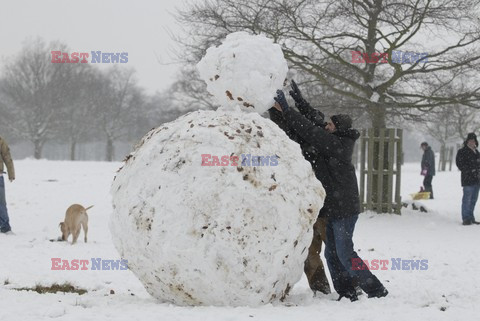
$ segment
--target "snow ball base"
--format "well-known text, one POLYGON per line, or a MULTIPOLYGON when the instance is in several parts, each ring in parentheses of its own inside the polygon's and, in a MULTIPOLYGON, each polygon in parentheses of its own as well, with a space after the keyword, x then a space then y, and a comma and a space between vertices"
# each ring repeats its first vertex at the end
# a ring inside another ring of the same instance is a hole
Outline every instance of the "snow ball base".
POLYGON ((197 65, 201 78, 207 83, 207 89, 218 101, 223 108, 232 110, 238 106, 244 111, 263 113, 273 106, 276 90, 283 88, 288 70, 288 66, 279 44, 274 44, 272 40, 262 35, 250 35, 245 32, 236 32, 228 35, 220 46, 208 48, 206 54, 197 65))
POLYGON ((182 305, 255 306, 281 299, 301 277, 304 263, 313 234, 312 227, 325 197, 324 189, 314 175, 310 164, 302 157, 298 144, 291 141, 277 125, 255 113, 196 111, 149 132, 142 140, 117 174, 111 189, 114 210, 109 223, 115 245, 122 257, 128 260, 129 269, 137 276, 151 295, 160 300, 182 305), (242 164, 242 156, 250 155, 250 164, 246 161, 242 164), (261 161, 252 161, 254 156, 264 156, 261 161), (239 157, 236 165, 234 155, 239 157))

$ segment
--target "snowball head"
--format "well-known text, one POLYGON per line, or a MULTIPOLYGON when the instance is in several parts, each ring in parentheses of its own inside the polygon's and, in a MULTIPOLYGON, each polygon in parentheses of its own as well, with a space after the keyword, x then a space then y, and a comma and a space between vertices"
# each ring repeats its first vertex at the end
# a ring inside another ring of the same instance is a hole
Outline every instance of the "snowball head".
POLYGON ((313 234, 312 227, 323 204, 325 192, 321 184, 316 178, 310 164, 302 156, 299 145, 290 140, 277 125, 255 113, 220 111, 196 111, 150 131, 142 140, 117 174, 112 186, 113 210, 110 226, 115 246, 150 294, 160 300, 182 305, 256 306, 281 299, 300 278, 313 234))
POLYGON ((278 44, 274 44, 272 40, 262 35, 250 35, 245 32, 237 32, 228 35, 220 46, 209 48, 203 58, 197 65, 201 77, 207 84, 207 89, 218 101, 223 108, 230 109, 240 108, 245 111, 253 111, 262 114, 275 104, 273 98, 276 94, 276 90, 283 88, 287 73, 288 67, 281 48, 278 44))

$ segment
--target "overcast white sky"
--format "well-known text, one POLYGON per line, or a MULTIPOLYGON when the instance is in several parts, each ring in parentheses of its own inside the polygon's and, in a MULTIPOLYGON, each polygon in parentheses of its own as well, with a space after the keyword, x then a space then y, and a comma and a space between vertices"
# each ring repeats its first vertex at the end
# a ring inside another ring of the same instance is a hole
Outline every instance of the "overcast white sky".
POLYGON ((171 40, 166 28, 177 33, 178 27, 171 13, 175 12, 175 7, 184 5, 184 0, 82 0, 78 1, 64 0, 0 0, 0 69, 4 66, 6 59, 20 52, 23 42, 29 37, 33 38, 40 36, 48 43, 54 40, 59 40, 68 45, 72 52, 89 52, 98 50, 108 52, 128 52, 128 66, 134 67, 137 71, 136 75, 140 85, 150 93, 167 88, 173 81, 173 77, 178 69, 178 65, 164 65, 174 60, 171 50, 175 43, 171 40), (159 63, 158 58, 163 64, 159 63))

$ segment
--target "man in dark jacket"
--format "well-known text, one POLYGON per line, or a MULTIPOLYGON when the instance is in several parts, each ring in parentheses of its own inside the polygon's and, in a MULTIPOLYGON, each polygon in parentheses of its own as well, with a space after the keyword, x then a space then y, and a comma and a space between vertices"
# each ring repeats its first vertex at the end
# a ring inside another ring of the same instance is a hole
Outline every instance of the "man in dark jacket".
POLYGON ((434 199, 433 195, 432 180, 435 173, 435 158, 434 153, 430 147, 427 142, 422 142, 421 147, 424 152, 421 163, 421 175, 425 176, 423 183, 424 188, 425 192, 430 192, 430 199, 434 199))
POLYGON ((457 152, 456 159, 456 164, 461 172, 461 184, 463 188, 462 209, 462 217, 463 225, 480 224, 480 223, 475 220, 474 215, 474 209, 477 201, 480 188, 480 152, 477 150, 478 144, 477 136, 473 133, 469 133, 463 147, 457 152))
POLYGON ((326 191, 326 197, 323 207, 320 212, 320 216, 327 218, 326 235, 326 244, 325 255, 335 289, 341 298, 346 297, 353 301, 357 300, 356 292, 352 284, 356 280, 361 288, 371 297, 384 297, 389 293, 379 280, 363 264, 359 269, 352 266, 352 262, 362 262, 353 248, 353 233, 360 209, 360 205, 357 181, 354 167, 351 162, 355 142, 360 136, 359 132, 352 128, 352 119, 347 115, 334 115, 324 128, 315 125, 308 119, 301 114, 290 108, 282 91, 278 89, 276 98, 275 108, 282 112, 287 124, 300 137, 315 148, 318 154, 322 156, 318 166, 320 179, 326 191))
MULTIPOLYGON (((329 282, 326 275, 323 263, 320 257, 322 246, 322 242, 326 241, 326 221, 324 217, 319 216, 313 227, 313 235, 312 242, 309 248, 308 255, 304 267, 304 271, 311 289, 314 293, 319 291, 325 294, 331 293, 329 282)), ((274 108, 270 108, 269 113, 270 119, 278 125, 281 129, 285 131, 288 137, 300 145, 302 153, 306 160, 310 162, 316 177, 320 180, 322 173, 318 165, 322 163, 322 156, 318 154, 313 146, 308 143, 295 133, 293 129, 288 126, 281 112, 274 108)), ((295 100, 295 104, 299 111, 303 115, 314 124, 323 128, 325 127, 324 115, 318 110, 312 107, 302 96, 295 82, 292 79, 292 90, 290 93, 295 100)))

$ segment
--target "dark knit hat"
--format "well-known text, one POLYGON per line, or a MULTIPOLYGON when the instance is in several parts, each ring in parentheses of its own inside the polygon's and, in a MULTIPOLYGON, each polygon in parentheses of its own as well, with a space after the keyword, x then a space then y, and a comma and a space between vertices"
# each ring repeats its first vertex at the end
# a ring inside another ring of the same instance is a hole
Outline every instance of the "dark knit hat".
POLYGON ((422 147, 423 146, 429 146, 427 142, 422 142, 420 146, 422 147))
POLYGON ((337 130, 346 130, 352 127, 352 120, 349 115, 343 114, 337 114, 339 115, 335 115, 331 116, 332 123, 334 124, 337 130))
POLYGON ((471 132, 473 133, 468 133, 467 136, 465 143, 472 139, 475 140, 475 143, 478 148, 479 143, 478 145, 478 142, 477 137, 475 133, 471 132))

